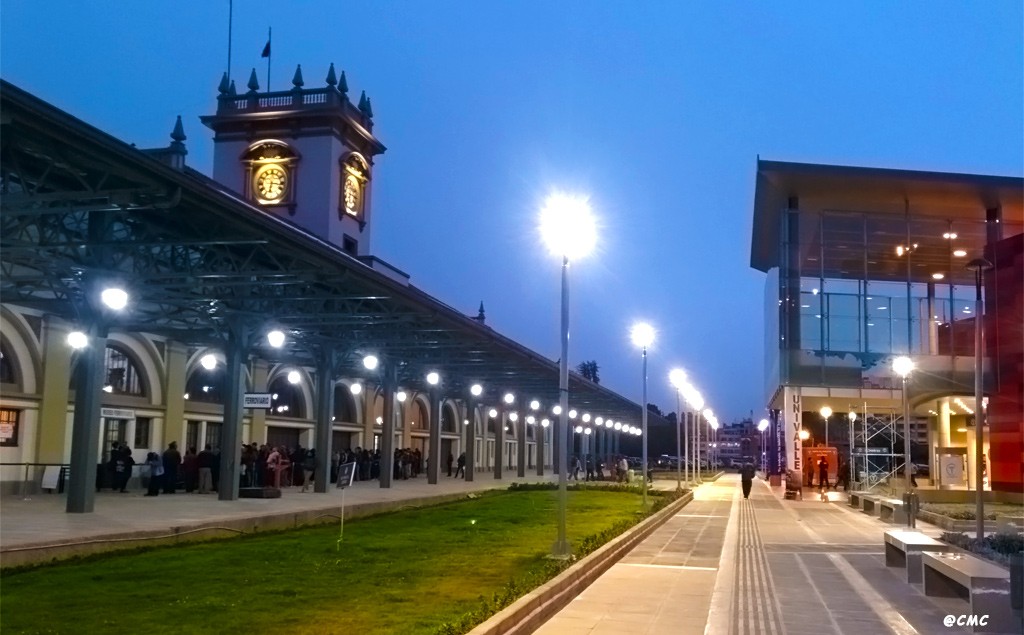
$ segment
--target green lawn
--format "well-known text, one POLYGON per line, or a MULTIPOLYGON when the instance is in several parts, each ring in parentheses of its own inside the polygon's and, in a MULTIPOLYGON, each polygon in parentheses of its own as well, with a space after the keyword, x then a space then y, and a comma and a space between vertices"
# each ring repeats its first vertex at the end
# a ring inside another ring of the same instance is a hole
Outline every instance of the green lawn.
MULTIPOLYGON (((976 520, 976 502, 967 503, 921 503, 922 510, 944 515, 957 520, 976 520)), ((990 502, 984 502, 984 508, 986 519, 995 520, 997 515, 1003 515, 1017 517, 1024 516, 1024 506, 1012 503, 990 502)))
MULTIPOLYGON (((17 633, 272 633, 434 633, 443 622, 481 606, 480 597, 490 598, 513 579, 534 581, 552 566, 546 555, 555 537, 555 491, 496 492, 477 499, 347 522, 339 551, 337 525, 102 556, 2 574, 0 594, 0 629, 5 635, 17 633)), ((583 538, 636 518, 642 507, 636 494, 593 491, 569 491, 568 535, 575 548, 583 538)))

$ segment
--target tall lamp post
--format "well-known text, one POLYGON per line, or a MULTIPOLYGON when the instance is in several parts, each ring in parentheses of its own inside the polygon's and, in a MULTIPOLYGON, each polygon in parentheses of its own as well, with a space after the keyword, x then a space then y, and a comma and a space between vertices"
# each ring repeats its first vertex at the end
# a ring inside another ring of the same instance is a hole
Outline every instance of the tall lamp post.
POLYGON ((757 428, 761 435, 761 466, 762 472, 766 472, 766 449, 765 432, 769 426, 769 421, 766 419, 761 419, 758 424, 757 428))
POLYGON ((983 258, 977 258, 967 263, 967 268, 975 273, 976 296, 975 317, 975 370, 975 434, 976 438, 975 459, 976 505, 976 534, 979 541, 984 537, 983 465, 984 461, 984 427, 986 412, 983 402, 983 328, 982 320, 984 313, 983 309, 982 288, 985 271, 993 267, 992 263, 983 258))
POLYGON ((826 405, 820 409, 820 413, 824 420, 825 424, 825 428, 824 439, 825 447, 829 447, 829 419, 833 413, 832 409, 826 405))
POLYGON ((854 469, 854 455, 853 451, 854 447, 854 428, 857 417, 856 411, 852 410, 848 414, 849 425, 848 432, 849 457, 847 467, 846 487, 848 488, 856 473, 854 469))
POLYGON ((569 282, 568 272, 570 259, 576 260, 585 256, 592 250, 596 241, 596 227, 587 199, 559 194, 548 197, 540 214, 540 230, 542 239, 551 254, 562 258, 561 295, 561 328, 560 332, 561 354, 559 365, 559 398, 560 412, 555 434, 561 442, 559 446, 559 458, 558 535, 552 549, 552 556, 561 559, 569 558, 571 553, 566 530, 568 447, 570 437, 568 423, 569 282))
POLYGON ((913 490, 911 454, 911 430, 909 412, 909 403, 907 391, 907 376, 916 368, 910 357, 900 356, 893 361, 893 371, 902 377, 902 392, 904 427, 904 456, 905 488, 906 492, 905 499, 905 508, 908 527, 915 527, 914 511, 916 504, 916 495, 913 490))
POLYGON ((655 331, 648 323, 638 323, 633 326, 631 332, 631 338, 634 345, 642 349, 643 370, 642 385, 642 421, 641 425, 642 445, 642 461, 641 465, 642 479, 642 501, 645 508, 647 504, 648 444, 648 435, 647 424, 648 420, 647 393, 647 349, 653 343, 655 331))
POLYGON ((681 429, 683 415, 681 408, 680 392, 686 384, 686 377, 685 372, 679 369, 673 369, 669 375, 670 382, 675 389, 677 405, 676 446, 677 451, 676 455, 677 469, 677 490, 682 490, 681 480, 682 456, 680 427, 681 429))
POLYGON ((717 472, 718 456, 718 433, 719 423, 717 418, 710 420, 711 432, 711 455, 709 458, 709 463, 713 473, 717 472))

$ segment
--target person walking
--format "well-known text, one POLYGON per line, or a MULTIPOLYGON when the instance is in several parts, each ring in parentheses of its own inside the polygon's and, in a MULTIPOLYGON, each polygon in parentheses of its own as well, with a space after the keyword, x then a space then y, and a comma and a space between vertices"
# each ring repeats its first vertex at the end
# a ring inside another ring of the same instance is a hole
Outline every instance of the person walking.
POLYGON ((911 463, 910 470, 910 475, 911 487, 915 488, 919 487, 916 480, 916 476, 918 471, 918 467, 915 463, 911 463))
POLYGON ((748 499, 751 491, 753 479, 755 474, 755 468, 751 463, 746 462, 741 469, 741 482, 743 497, 744 499, 748 499))
POLYGON ((830 488, 829 477, 829 463, 824 455, 820 457, 818 465, 819 487, 822 491, 826 491, 830 488))
POLYGON ((466 457, 465 452, 461 452, 456 462, 457 468, 454 477, 457 478, 461 475, 464 479, 465 473, 466 457))

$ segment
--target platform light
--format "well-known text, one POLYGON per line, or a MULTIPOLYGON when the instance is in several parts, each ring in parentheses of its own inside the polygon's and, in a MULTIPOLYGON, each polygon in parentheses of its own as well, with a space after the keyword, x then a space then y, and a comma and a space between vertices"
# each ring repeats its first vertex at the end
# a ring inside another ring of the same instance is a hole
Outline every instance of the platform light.
POLYGON ((356 383, 352 383, 349 387, 350 392, 354 395, 358 395, 362 393, 363 385, 357 382, 356 383))
POLYGON ((267 335, 267 340, 270 346, 274 348, 281 348, 285 341, 285 335, 283 331, 275 329, 268 332, 267 335))
POLYGON ((583 413, 581 420, 585 423, 589 423, 591 420, 591 415, 588 413, 583 413))
POLYGON ((535 399, 531 401, 529 405, 531 410, 532 410, 536 411, 540 409, 540 402, 535 399))
POLYGON ((570 409, 568 413, 568 417, 571 419, 575 419, 577 417, 578 413, 575 409, 570 409))
POLYGON ((471 396, 478 397, 482 394, 483 390, 483 386, 477 383, 472 385, 470 389, 471 396))
POLYGON ((288 372, 287 377, 287 381, 291 384, 298 384, 301 380, 301 374, 297 371, 293 370, 288 372))
POLYGON ((532 415, 528 415, 525 420, 526 420, 527 424, 532 425, 536 424, 536 418, 532 415))
POLYGON ((513 422, 513 423, 517 422, 519 417, 517 412, 510 412, 508 416, 509 420, 513 422))
POLYGON ((126 291, 118 287, 107 287, 101 293, 101 300, 107 307, 115 311, 119 311, 125 308, 128 302, 129 297, 126 291))
POLYGON ((426 376, 426 382, 432 386, 436 386, 440 380, 440 375, 435 371, 430 371, 426 376))
POLYGON ((396 398, 400 403, 404 403, 407 399, 408 397, 407 393, 403 390, 399 390, 396 394, 396 398))
POLYGON ((545 418, 544 417, 541 421, 541 426, 545 428, 549 427, 550 423, 549 419, 545 418))
POLYGON ((508 392, 503 396, 503 400, 505 404, 511 405, 515 400, 514 394, 510 392, 508 392))
POLYGON ((215 369, 217 365, 217 359, 215 355, 211 354, 207 354, 200 359, 200 363, 203 368, 209 371, 211 371, 215 369))
POLYGON ((557 416, 561 414, 562 410, 560 405, 556 404, 552 407, 552 413, 557 416))
POLYGON ((579 425, 577 425, 576 427, 575 425, 574 431, 578 434, 583 432, 583 427, 579 425))
POLYGON ((495 408, 491 408, 488 412, 489 417, 492 418, 496 418, 498 414, 497 410, 495 408))
POLYGON ((78 331, 73 331, 68 334, 67 339, 68 345, 77 350, 84 348, 88 345, 88 338, 84 332, 78 331))

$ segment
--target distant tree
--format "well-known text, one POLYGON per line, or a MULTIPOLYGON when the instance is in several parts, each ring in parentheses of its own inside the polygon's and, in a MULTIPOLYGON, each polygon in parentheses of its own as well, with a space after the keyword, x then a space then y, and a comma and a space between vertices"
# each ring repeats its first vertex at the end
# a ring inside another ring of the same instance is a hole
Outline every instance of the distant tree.
POLYGON ((648 411, 662 417, 663 414, 659 407, 651 402, 647 404, 648 411))
POLYGON ((581 362, 578 366, 577 369, 580 375, 596 384, 600 384, 599 371, 599 366, 595 360, 581 362))

